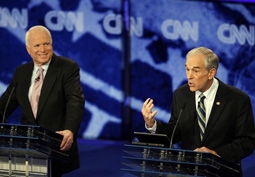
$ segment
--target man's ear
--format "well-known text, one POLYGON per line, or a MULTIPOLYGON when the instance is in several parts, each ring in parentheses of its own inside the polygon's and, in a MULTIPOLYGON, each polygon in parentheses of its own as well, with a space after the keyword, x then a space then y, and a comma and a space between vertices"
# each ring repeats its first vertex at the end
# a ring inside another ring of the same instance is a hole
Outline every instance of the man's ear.
POLYGON ((29 55, 30 55, 30 51, 29 46, 26 45, 26 49, 29 55))
POLYGON ((215 77, 216 73, 216 68, 212 68, 209 72, 209 79, 213 79, 215 77))

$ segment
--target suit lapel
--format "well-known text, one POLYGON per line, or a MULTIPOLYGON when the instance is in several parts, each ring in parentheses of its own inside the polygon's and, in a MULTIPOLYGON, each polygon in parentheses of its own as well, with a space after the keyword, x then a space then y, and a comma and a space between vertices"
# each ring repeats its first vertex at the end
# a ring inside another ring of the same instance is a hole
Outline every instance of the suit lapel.
POLYGON ((21 89, 23 92, 22 96, 24 97, 24 100, 26 100, 26 104, 28 104, 26 106, 30 107, 30 102, 28 96, 29 89, 31 84, 31 80, 33 69, 33 64, 32 61, 30 65, 28 65, 28 67, 24 69, 24 74, 26 77, 25 76, 23 81, 22 79, 22 84, 18 84, 20 85, 18 86, 23 88, 21 89))
POLYGON ((56 76, 58 71, 56 65, 57 67, 57 61, 58 59, 56 55, 54 54, 51 60, 51 62, 48 69, 44 79, 43 85, 41 91, 39 102, 38 109, 37 118, 41 117, 39 116, 44 106, 45 105, 51 91, 55 83, 57 77, 56 76))
POLYGON ((195 93, 190 91, 189 91, 186 98, 185 97, 186 101, 186 107, 188 108, 189 116, 190 117, 194 117, 194 112, 196 109, 196 107, 194 103, 195 103, 194 99, 195 101, 195 93), (186 99, 189 98, 191 99, 186 99))
POLYGON ((224 90, 224 84, 220 81, 219 80, 219 85, 217 93, 213 104, 209 119, 207 125, 206 129, 205 130, 204 137, 202 142, 204 142, 209 134, 210 134, 211 130, 215 125, 215 124, 219 118, 222 111, 226 103, 225 99, 224 101, 224 97, 227 93, 224 90))
POLYGON ((31 79, 34 65, 32 61, 30 64, 29 62, 27 66, 26 64, 25 66, 21 72, 26 76, 21 78, 23 79, 19 80, 18 87, 20 88, 19 90, 21 91, 19 95, 20 95, 21 99, 21 100, 25 100, 24 103, 24 107, 28 109, 30 109, 30 116, 27 117, 27 120, 28 118, 30 122, 35 123, 35 120, 32 111, 29 98, 28 95, 29 90, 31 83, 31 79))
POLYGON ((193 144, 194 148, 198 147, 200 145, 201 141, 199 131, 199 127, 197 117, 196 111, 195 96, 195 92, 190 92, 190 95, 187 97, 192 99, 187 99, 187 104, 190 105, 190 109, 188 110, 189 112, 189 116, 191 120, 191 125, 189 126, 191 126, 193 130, 192 131, 193 134, 188 136, 194 137, 193 138, 193 144))

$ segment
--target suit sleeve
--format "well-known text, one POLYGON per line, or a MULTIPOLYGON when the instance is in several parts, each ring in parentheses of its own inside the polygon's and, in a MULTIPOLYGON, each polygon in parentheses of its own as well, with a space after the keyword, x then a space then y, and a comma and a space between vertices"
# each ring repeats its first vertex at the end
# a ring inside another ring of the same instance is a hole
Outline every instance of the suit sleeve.
POLYGON ((223 158, 233 162, 240 162, 242 158, 246 157, 252 153, 255 147, 255 130, 252 107, 250 100, 248 96, 247 96, 242 99, 241 99, 236 103, 237 105, 232 111, 236 113, 235 119, 232 120, 236 121, 235 123, 234 137, 233 140, 229 143, 227 143, 214 150, 223 158), (233 110, 236 109, 238 110, 233 110))
MULTIPOLYGON (((183 100, 179 100, 178 101, 176 91, 173 95, 173 100, 171 108, 171 116, 168 122, 169 123, 160 122, 162 121, 157 121, 157 124, 156 133, 162 134, 166 134, 170 140, 172 135, 175 125, 176 127, 177 120, 181 110, 184 104, 184 102, 183 100)), ((178 124, 177 126, 174 133, 173 142, 174 143, 181 141, 180 130, 178 124)))
POLYGON ((79 126, 81 122, 84 111, 84 107, 85 101, 83 92, 81 87, 80 78, 80 73, 79 75, 80 70, 78 64, 74 63, 71 70, 65 76, 65 80, 64 85, 66 101, 66 108, 65 129, 71 130, 73 133, 77 134, 78 132, 79 126))
POLYGON ((0 102, 0 108, 1 122, 6 122, 6 121, 8 118, 15 110, 18 106, 18 103, 16 97, 16 89, 18 85, 15 79, 17 74, 15 70, 15 72, 14 77, 13 77, 11 82, 9 86, 6 88, 5 92, 1 95, 0 102))

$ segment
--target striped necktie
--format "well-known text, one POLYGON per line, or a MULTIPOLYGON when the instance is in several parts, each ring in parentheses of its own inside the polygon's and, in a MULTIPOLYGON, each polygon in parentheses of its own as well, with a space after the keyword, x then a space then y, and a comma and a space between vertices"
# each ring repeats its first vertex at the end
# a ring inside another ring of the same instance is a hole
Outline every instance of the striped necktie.
POLYGON ((32 110, 35 118, 36 118, 36 117, 38 106, 40 94, 43 82, 43 69, 41 66, 39 69, 39 72, 36 78, 35 79, 33 88, 31 96, 31 100, 30 101, 32 110))
POLYGON ((197 113, 199 128, 200 126, 200 136, 201 140, 203 139, 203 135, 205 130, 206 120, 206 111, 204 103, 205 96, 204 96, 202 92, 199 97, 200 99, 200 101, 198 103, 197 113))

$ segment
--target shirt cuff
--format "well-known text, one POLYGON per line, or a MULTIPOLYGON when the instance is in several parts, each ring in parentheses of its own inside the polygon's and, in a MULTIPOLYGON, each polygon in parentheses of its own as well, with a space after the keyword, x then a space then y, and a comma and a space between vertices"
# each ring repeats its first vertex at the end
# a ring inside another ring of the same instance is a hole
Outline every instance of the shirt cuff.
POLYGON ((148 128, 145 122, 145 127, 150 133, 154 133, 155 135, 157 125, 157 121, 156 120, 153 126, 154 127, 149 128, 149 126, 148 128))

